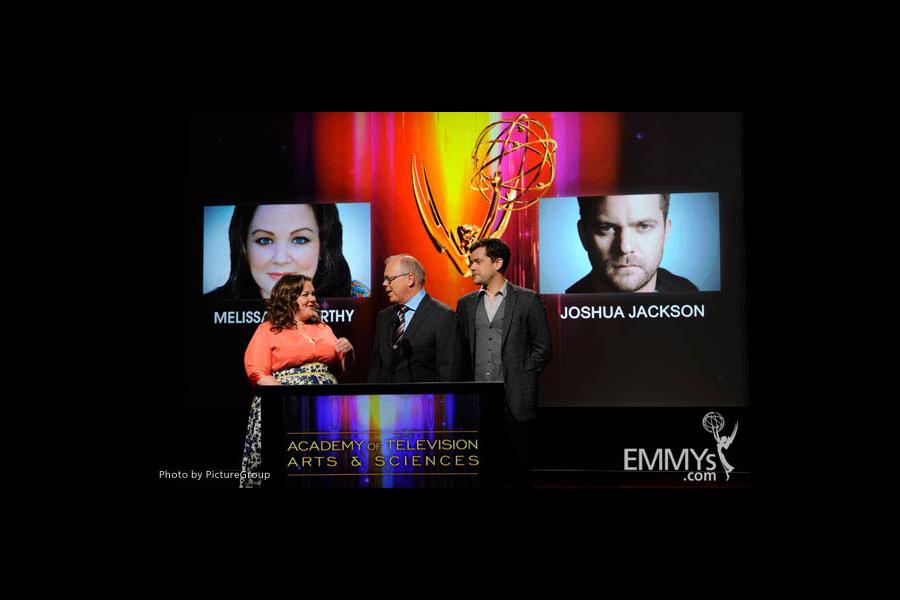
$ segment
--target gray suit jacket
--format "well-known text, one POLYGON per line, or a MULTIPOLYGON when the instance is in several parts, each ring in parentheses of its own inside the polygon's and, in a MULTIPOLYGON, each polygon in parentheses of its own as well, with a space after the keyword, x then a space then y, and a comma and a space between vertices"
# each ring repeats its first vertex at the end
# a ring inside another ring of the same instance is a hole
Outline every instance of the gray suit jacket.
MULTIPOLYGON (((508 296, 504 301, 504 316, 502 338, 502 368, 506 399, 510 411, 518 421, 526 421, 537 417, 537 377, 547 364, 552 356, 550 331, 544 303, 534 291, 519 287, 507 282, 508 296)), ((479 299, 478 290, 459 298, 457 309, 469 353, 469 377, 474 370, 475 334, 475 313, 479 299)))

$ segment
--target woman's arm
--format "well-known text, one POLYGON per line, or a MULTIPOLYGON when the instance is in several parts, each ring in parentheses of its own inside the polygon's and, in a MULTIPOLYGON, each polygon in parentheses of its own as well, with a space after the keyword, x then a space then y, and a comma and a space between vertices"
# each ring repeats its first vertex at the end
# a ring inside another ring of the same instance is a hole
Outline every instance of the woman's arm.
POLYGON ((266 385, 281 385, 272 375, 272 345, 269 330, 265 321, 257 329, 249 343, 245 352, 244 363, 246 372, 251 384, 266 385))
POLYGON ((352 368, 355 361, 355 352, 352 345, 347 338, 337 338, 337 340, 335 348, 340 355, 342 372, 343 374, 347 374, 352 368))

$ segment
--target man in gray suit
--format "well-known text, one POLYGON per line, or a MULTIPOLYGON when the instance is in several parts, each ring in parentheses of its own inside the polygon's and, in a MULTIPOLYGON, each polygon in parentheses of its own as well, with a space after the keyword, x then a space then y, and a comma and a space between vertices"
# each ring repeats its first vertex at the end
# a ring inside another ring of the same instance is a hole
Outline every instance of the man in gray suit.
POLYGON ((527 488, 529 473, 529 453, 534 431, 534 422, 537 415, 537 378, 552 356, 550 332, 545 307, 536 292, 510 284, 504 275, 510 261, 510 248, 500 239, 481 239, 470 247, 469 256, 473 282, 482 288, 459 298, 457 311, 470 353, 470 365, 475 381, 502 381, 505 389, 505 425, 508 475, 513 486, 527 488))

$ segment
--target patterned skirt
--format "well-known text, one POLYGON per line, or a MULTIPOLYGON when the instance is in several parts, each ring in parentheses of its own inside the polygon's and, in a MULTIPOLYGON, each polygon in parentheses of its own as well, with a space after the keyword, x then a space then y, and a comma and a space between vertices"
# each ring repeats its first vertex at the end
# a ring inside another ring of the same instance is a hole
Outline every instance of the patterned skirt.
MULTIPOLYGON (((255 395, 252 399, 248 424, 243 453, 240 483, 240 488, 254 488, 260 486, 259 469, 261 462, 261 396, 255 395)), ((288 368, 273 373, 274 377, 283 385, 307 385, 338 384, 337 380, 330 372, 328 366, 322 363, 315 362, 288 368)))

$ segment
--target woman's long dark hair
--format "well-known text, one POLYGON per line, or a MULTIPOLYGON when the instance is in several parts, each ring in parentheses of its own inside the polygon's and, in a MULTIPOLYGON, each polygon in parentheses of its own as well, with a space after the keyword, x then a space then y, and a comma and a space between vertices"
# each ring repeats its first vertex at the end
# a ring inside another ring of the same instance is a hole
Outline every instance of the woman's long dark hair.
MULTIPOLYGON (((351 293, 351 272, 342 251, 342 226, 336 205, 332 204, 311 204, 319 228, 320 244, 319 259, 313 281, 318 297, 349 297, 351 293)), ((209 293, 207 297, 222 298, 260 298, 259 287, 252 277, 246 255, 249 225, 259 205, 240 205, 235 207, 229 228, 229 233, 231 260, 231 270, 229 278, 225 284, 209 293)))
MULTIPOLYGON (((283 277, 276 283, 266 304, 267 313, 266 318, 272 325, 272 333, 278 333, 285 329, 296 329, 295 316, 298 309, 297 300, 301 295, 306 282, 312 281, 307 277, 298 273, 298 275, 287 275, 283 277)), ((309 320, 310 323, 320 323, 320 318, 314 317, 309 320)))

